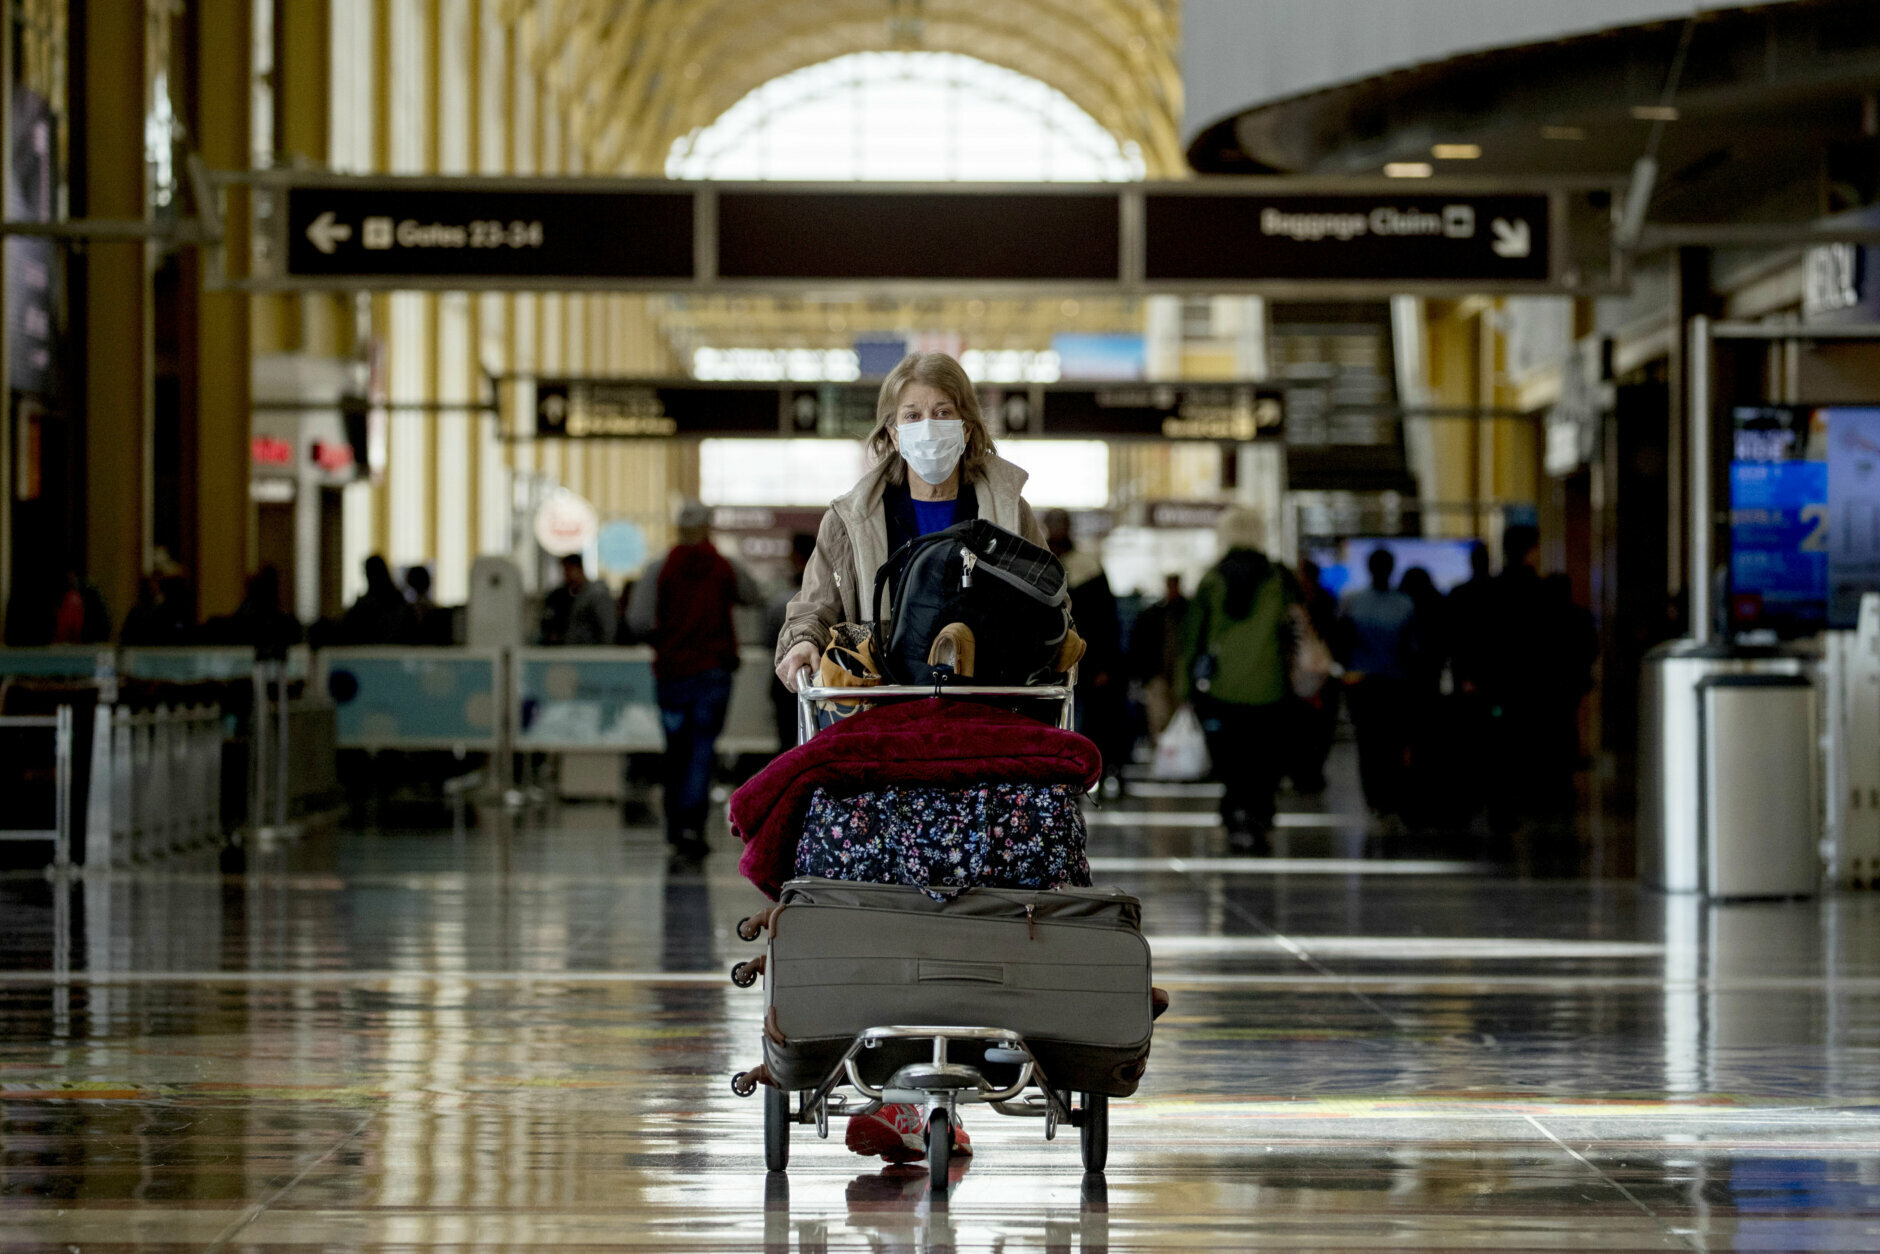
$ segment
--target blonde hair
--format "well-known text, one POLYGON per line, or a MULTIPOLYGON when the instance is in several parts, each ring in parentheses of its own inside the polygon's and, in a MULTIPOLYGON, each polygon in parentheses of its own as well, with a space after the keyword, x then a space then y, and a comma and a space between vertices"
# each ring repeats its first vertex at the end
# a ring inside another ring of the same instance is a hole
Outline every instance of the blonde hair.
POLYGON ((906 466, 897 454, 893 435, 901 393, 910 382, 928 385, 946 394, 963 422, 967 445, 962 456, 962 481, 980 471, 994 452, 994 441, 983 419, 976 391, 962 366, 947 353, 908 353, 885 377, 878 397, 876 425, 864 444, 875 461, 889 461, 888 478, 896 484, 905 482, 906 466))
POLYGON ((1236 549, 1263 549, 1265 542, 1265 521, 1261 514, 1249 508, 1237 506, 1225 510, 1215 524, 1219 551, 1224 554, 1236 549))

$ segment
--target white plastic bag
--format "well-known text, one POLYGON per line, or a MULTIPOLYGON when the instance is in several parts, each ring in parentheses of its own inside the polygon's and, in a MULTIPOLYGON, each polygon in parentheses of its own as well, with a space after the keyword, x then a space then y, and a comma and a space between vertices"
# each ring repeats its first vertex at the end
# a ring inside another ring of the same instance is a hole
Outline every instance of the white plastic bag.
POLYGON ((1172 782, 1201 780, 1208 776, 1211 764, 1204 733, 1192 707, 1184 703, 1174 714, 1157 744, 1152 773, 1153 779, 1172 782))

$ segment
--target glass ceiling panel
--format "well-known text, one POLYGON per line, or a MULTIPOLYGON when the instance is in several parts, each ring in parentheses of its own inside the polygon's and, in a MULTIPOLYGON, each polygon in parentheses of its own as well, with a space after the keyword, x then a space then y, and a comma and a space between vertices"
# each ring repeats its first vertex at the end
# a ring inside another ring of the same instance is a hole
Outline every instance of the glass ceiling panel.
POLYGON ((1065 95, 1039 81, 995 65, 952 53, 899 52, 852 54, 781 76, 750 93, 713 123, 675 142, 665 170, 670 177, 729 180, 924 181, 1130 181, 1144 178, 1144 160, 1135 143, 1121 143, 1065 95))

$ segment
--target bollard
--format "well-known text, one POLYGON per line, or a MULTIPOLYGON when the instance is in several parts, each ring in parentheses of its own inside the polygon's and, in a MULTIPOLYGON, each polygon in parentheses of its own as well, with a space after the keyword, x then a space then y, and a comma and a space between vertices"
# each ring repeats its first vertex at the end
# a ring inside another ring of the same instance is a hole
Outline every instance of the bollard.
POLYGON ((61 876, 71 868, 71 844, 74 729, 73 709, 68 705, 60 705, 57 710, 55 721, 55 785, 57 792, 55 803, 54 866, 61 876))
POLYGON ((131 716, 127 710, 115 709, 113 715, 111 733, 112 741, 113 847, 120 864, 127 864, 137 858, 139 852, 134 841, 132 738, 131 716))

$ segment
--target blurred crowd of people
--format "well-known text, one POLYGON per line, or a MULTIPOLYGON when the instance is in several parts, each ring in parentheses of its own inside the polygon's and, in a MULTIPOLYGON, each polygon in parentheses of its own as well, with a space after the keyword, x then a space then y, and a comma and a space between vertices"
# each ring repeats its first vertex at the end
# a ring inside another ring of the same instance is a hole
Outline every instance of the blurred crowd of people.
MULTIPOLYGON (((1206 740, 1231 846, 1248 852, 1263 848, 1282 779, 1307 795, 1326 788, 1326 763, 1344 714, 1355 732, 1361 790, 1379 832, 1462 830, 1484 816, 1491 834, 1505 838, 1526 822, 1570 818, 1580 757, 1579 707, 1592 686, 1597 644, 1591 615, 1575 604, 1567 575, 1539 573, 1537 529, 1511 525, 1503 535, 1503 568, 1492 574, 1486 547, 1473 548, 1471 577, 1444 594, 1421 566, 1398 572, 1388 547, 1370 552, 1366 581, 1335 599, 1311 560, 1289 568, 1265 553, 1257 516, 1235 508, 1221 517, 1217 561, 1190 596, 1174 574, 1156 601, 1115 595, 1096 553, 1075 543, 1070 514, 1053 508, 1041 516, 1050 548, 1065 565, 1075 620, 1088 648, 1080 667, 1076 726, 1102 750, 1108 792, 1124 789, 1123 770, 1189 706, 1206 740), (1334 664, 1313 671, 1301 658, 1321 644, 1334 664)), ((699 853, 710 767, 737 663, 736 606, 764 607, 763 639, 771 638, 814 550, 814 536, 793 536, 789 577, 767 596, 747 570, 712 548, 706 508, 691 502, 679 520, 679 543, 615 592, 574 554, 560 560, 561 581, 540 597, 532 642, 549 645, 651 644, 667 736, 680 747, 668 760, 669 840, 683 854, 699 853)), ((272 566, 254 573, 235 612, 199 623, 189 573, 160 553, 115 636, 124 646, 243 645, 273 656, 304 640, 315 645, 446 645, 462 639, 457 610, 434 602, 428 568, 409 566, 400 580, 382 556, 365 560, 365 590, 340 615, 305 627, 285 607, 280 575, 272 566)), ((80 574, 70 572, 18 585, 6 609, 7 645, 109 643, 115 627, 103 597, 80 574)), ((796 743, 796 699, 780 682, 772 693, 779 744, 796 743)))
POLYGON ((1425 570, 1412 567, 1392 586, 1394 563, 1387 549, 1371 555, 1368 586, 1349 593, 1340 609, 1336 639, 1358 745, 1362 787, 1367 804, 1386 826, 1456 826, 1485 811, 1491 833, 1504 837, 1528 820, 1564 820, 1575 810, 1574 775, 1580 763, 1579 708, 1592 686, 1598 640, 1590 614, 1574 603, 1569 576, 1538 571, 1538 531, 1518 524, 1504 534, 1504 569, 1492 576, 1485 548, 1472 551, 1472 577, 1443 596, 1425 570))
POLYGON ((160 550, 150 570, 140 579, 137 599, 117 625, 100 591, 77 571, 20 583, 11 596, 6 610, 5 643, 13 647, 117 643, 126 647, 240 646, 256 648, 262 656, 280 656, 289 647, 305 642, 317 645, 446 645, 453 642, 453 611, 438 606, 431 596, 431 574, 424 566, 408 567, 401 584, 383 557, 369 556, 364 565, 366 589, 342 615, 306 626, 287 609, 280 571, 269 564, 248 577, 240 604, 229 614, 199 619, 194 585, 187 571, 160 550))
POLYGON ((1490 836, 1504 842, 1526 824, 1568 822, 1576 807, 1574 775, 1581 763, 1579 710, 1592 685, 1598 640, 1590 613, 1576 604, 1568 575, 1539 573, 1537 529, 1510 525, 1503 537, 1504 568, 1492 574, 1486 547, 1472 549, 1472 577, 1444 594, 1421 566, 1399 572, 1387 547, 1370 554, 1366 582, 1335 599, 1309 559, 1293 570, 1267 557, 1255 518, 1232 510, 1220 521, 1220 558, 1190 597, 1172 575, 1162 596, 1124 624, 1128 672, 1141 733, 1160 738, 1186 702, 1205 734, 1231 847, 1250 852, 1264 848, 1282 778, 1300 793, 1320 793, 1342 712, 1355 731, 1361 791, 1378 834, 1463 831, 1484 819, 1490 836), (1336 664, 1318 670, 1302 661, 1321 642, 1336 664))

